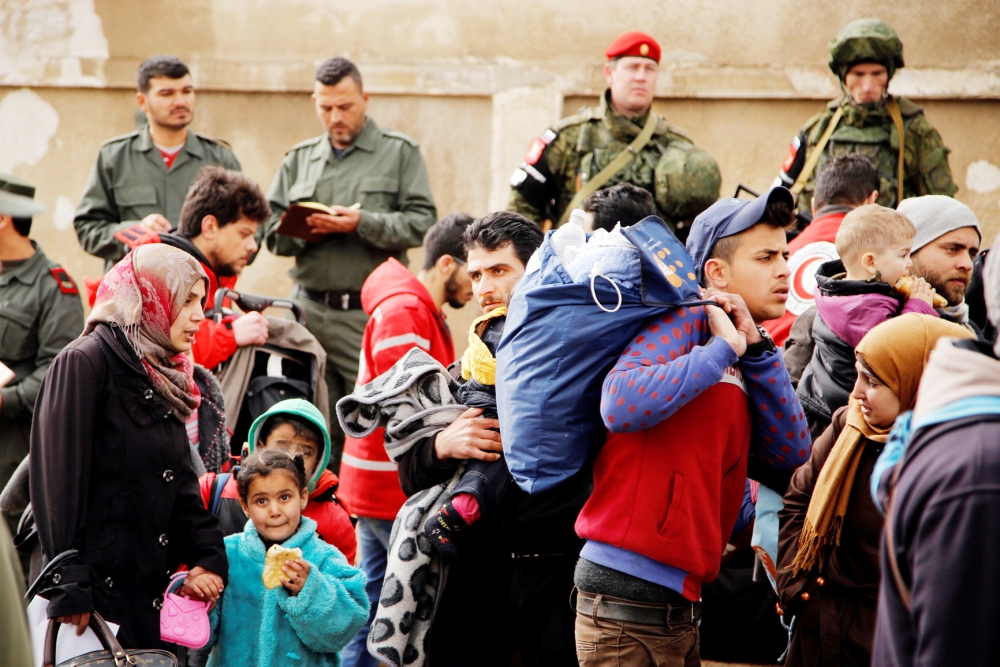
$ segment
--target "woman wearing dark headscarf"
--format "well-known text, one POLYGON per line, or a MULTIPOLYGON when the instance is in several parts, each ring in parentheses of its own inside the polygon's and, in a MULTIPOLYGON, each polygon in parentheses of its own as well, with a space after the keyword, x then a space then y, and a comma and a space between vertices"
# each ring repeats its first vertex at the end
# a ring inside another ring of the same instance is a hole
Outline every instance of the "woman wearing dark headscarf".
POLYGON ((880 577, 879 552, 883 518, 872 499, 869 482, 876 461, 898 415, 913 408, 920 379, 931 351, 942 337, 973 338, 966 328, 936 317, 909 312, 874 327, 859 343, 856 350, 858 377, 848 405, 834 413, 832 423, 814 443, 810 460, 796 471, 784 497, 784 507, 780 512, 777 581, 783 612, 798 617, 798 625, 785 663, 786 667, 810 667, 816 665, 866 666, 870 664, 880 577))
POLYGON ((41 596, 49 599, 48 616, 77 626, 81 634, 92 610, 121 627, 117 636, 125 648, 159 647, 159 610, 169 575, 183 562, 191 569, 186 591, 193 597, 217 599, 228 569, 219 523, 203 506, 191 460, 191 451, 184 425, 199 403, 188 353, 203 315, 207 278, 198 263, 186 252, 154 243, 135 249, 104 277, 83 335, 58 354, 40 388, 31 434, 30 480, 32 504, 43 553, 48 560, 69 549, 79 549, 79 555, 62 563, 46 583, 41 596))

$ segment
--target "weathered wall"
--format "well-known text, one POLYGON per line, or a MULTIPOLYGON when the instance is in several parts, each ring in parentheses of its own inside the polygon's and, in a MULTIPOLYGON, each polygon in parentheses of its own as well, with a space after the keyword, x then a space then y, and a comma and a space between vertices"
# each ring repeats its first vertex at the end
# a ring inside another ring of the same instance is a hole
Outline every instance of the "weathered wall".
MULTIPOLYGON (((740 182, 757 189, 769 185, 797 128, 838 90, 826 67, 826 42, 850 19, 875 15, 892 23, 904 42, 907 65, 892 82, 892 91, 918 99, 949 147, 960 199, 971 205, 988 228, 988 241, 1000 228, 1000 6, 995 0, 894 0, 803 3, 795 0, 638 2, 530 0, 369 0, 365 3, 320 0, 4 0, 0 1, 0 171, 11 171, 36 183, 48 212, 35 220, 34 237, 77 278, 98 276, 101 263, 80 251, 71 227, 72 212, 101 141, 132 130, 136 65, 149 55, 170 51, 191 65, 199 92, 194 130, 229 140, 247 172, 266 189, 289 146, 320 131, 308 97, 315 63, 332 54, 347 54, 359 64, 372 94, 371 114, 381 125, 408 133, 422 144, 440 214, 464 211, 479 215, 504 205, 509 175, 533 137, 554 120, 593 100, 602 88, 603 49, 617 34, 637 27, 653 34, 664 48, 656 109, 687 130, 720 161, 726 195, 740 182)), ((272 294, 288 293, 287 260, 264 253, 241 279, 245 289, 272 294)), ((455 331, 463 331, 472 314, 472 306, 451 319, 455 331)))

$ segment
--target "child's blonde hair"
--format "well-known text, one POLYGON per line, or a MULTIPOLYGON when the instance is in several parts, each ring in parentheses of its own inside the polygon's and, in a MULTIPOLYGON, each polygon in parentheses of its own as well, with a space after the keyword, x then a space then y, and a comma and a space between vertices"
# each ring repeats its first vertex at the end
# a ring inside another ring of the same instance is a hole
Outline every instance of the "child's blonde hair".
POLYGON ((915 238, 915 228, 912 222, 904 215, 895 210, 872 204, 856 208, 845 216, 837 233, 835 243, 838 254, 845 265, 858 263, 866 252, 880 253, 891 246, 915 238))

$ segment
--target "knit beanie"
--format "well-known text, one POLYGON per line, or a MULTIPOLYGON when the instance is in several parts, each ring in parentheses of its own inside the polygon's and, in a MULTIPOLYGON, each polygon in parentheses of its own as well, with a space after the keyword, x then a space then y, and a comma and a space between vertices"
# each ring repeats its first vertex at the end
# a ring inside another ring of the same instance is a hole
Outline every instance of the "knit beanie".
POLYGON ((939 195, 927 195, 903 200, 896 209, 912 221, 916 231, 911 252, 915 253, 921 248, 938 238, 954 230, 967 227, 974 227, 981 240, 982 234, 977 217, 968 206, 950 197, 939 195))

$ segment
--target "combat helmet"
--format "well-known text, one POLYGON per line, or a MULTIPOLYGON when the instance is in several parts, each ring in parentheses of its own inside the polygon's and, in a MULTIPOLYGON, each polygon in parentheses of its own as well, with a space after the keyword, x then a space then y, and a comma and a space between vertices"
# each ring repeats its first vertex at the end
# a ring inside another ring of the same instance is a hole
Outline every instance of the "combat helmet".
POLYGON ((878 19, 860 19, 848 23, 828 45, 830 56, 829 67, 843 82, 847 72, 854 64, 862 62, 874 62, 886 66, 890 80, 896 69, 904 66, 902 44, 895 32, 887 23, 878 19))

